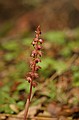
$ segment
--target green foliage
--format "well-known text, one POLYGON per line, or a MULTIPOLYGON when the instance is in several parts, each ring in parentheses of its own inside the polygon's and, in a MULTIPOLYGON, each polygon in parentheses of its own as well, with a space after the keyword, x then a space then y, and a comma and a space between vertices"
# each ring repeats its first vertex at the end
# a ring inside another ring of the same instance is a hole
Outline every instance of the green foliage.
POLYGON ((79 99, 76 95, 73 99, 73 103, 76 107, 79 103, 79 99))
POLYGON ((18 55, 20 51, 20 46, 17 41, 13 40, 15 41, 12 40, 12 41, 2 43, 2 49, 6 51, 6 55, 5 53, 3 57, 5 59, 3 60, 10 61, 16 59, 16 58, 18 55))
POLYGON ((0 94, 1 98, 0 103, 6 103, 4 102, 9 103, 15 103, 15 101, 10 97, 8 93, 1 91, 0 94))
POLYGON ((8 53, 4 55, 4 59, 7 61, 9 61, 14 60, 17 56, 18 55, 14 52, 12 53, 8 53))
POLYGON ((14 113, 13 110, 12 111, 8 104, 3 104, 5 105, 2 105, 0 109, 0 113, 4 113, 3 112, 5 113, 12 114, 14 113))
POLYGON ((48 92, 49 90, 48 98, 49 96, 51 100, 56 100, 56 92, 55 81, 51 81, 48 86, 48 92))
POLYGON ((79 48, 79 40, 74 41, 68 43, 68 48, 70 48, 70 50, 74 51, 74 50, 79 48))
POLYGON ((0 29, 0 37, 4 37, 13 26, 13 23, 9 22, 8 22, 4 23, 4 24, 0 29))
POLYGON ((0 112, 11 113, 15 112, 12 110, 11 111, 10 104, 14 103, 12 104, 15 104, 15 100, 11 97, 10 98, 9 93, 1 90, 0 93, 0 112))
POLYGON ((17 107, 20 109, 18 110, 23 110, 24 108, 25 102, 23 101, 19 101, 18 103, 17 101, 17 107))
POLYGON ((42 59, 42 61, 43 62, 39 63, 42 68, 41 71, 45 77, 49 76, 49 75, 52 71, 56 71, 59 75, 60 74, 67 69, 67 67, 66 63, 62 61, 57 61, 59 60, 56 61, 55 59, 51 58, 46 58, 42 59), (49 70, 50 68, 50 72, 49 70))
POLYGON ((79 88, 79 67, 74 65, 72 66, 73 76, 73 83, 72 81, 73 86, 78 86, 79 88))
POLYGON ((29 92, 29 83, 24 80, 23 81, 17 88, 18 91, 23 90, 25 90, 28 94, 29 92))
POLYGON ((19 49, 19 45, 17 41, 13 40, 12 41, 6 42, 2 44, 3 49, 10 51, 15 51, 19 49))
POLYGON ((72 53, 72 52, 68 46, 64 46, 64 47, 61 51, 60 49, 60 54, 64 57, 70 57, 72 53))
POLYGON ((32 38, 25 38, 22 40, 22 44, 28 46, 30 46, 32 38))
POLYGON ((20 76, 24 75, 28 70, 28 63, 27 65, 25 61, 21 61, 17 63, 16 68, 19 75, 20 76))
POLYGON ((65 33, 60 31, 53 31, 46 33, 44 37, 49 41, 52 42, 59 44, 64 44, 65 42, 65 33))
MULTIPOLYGON (((29 69, 28 61, 30 56, 31 50, 32 49, 30 45, 32 39, 30 38, 22 38, 22 40, 12 40, 4 42, 1 43, 0 48, 0 70, 1 76, 0 83, 1 87, 0 96, 0 112, 7 113, 15 113, 15 111, 11 109, 10 105, 12 104, 16 106, 17 107, 19 111, 24 109, 25 99, 27 96, 29 92, 29 83, 24 80, 25 75, 29 69), (22 96, 20 95, 24 95, 24 98, 21 99, 22 96), (24 55, 21 60, 21 55, 24 55), (17 84, 18 83, 20 84, 17 84), (23 93, 20 93, 21 92, 23 93)), ((74 63, 73 62, 71 68, 68 68, 66 61, 70 60, 74 53, 78 54, 79 46, 79 38, 78 29, 76 34, 76 30, 74 30, 75 32, 75 40, 68 38, 64 32, 59 31, 53 31, 46 33, 44 37, 51 45, 52 46, 50 50, 49 50, 45 48, 45 51, 46 53, 42 59, 42 62, 38 64, 43 68, 39 70, 40 74, 40 77, 39 77, 41 81, 43 80, 48 83, 45 89, 47 94, 45 95, 45 93, 41 92, 40 91, 40 96, 44 96, 47 97, 44 99, 50 101, 54 100, 58 101, 62 103, 67 103, 68 99, 65 92, 63 92, 57 93, 57 89, 55 85, 56 85, 55 81, 50 80, 52 81, 49 82, 45 80, 49 80, 49 77, 55 73, 57 73, 57 75, 60 75, 69 69, 70 70, 72 71, 72 79, 73 77, 72 86, 75 87, 79 87, 79 66, 75 64, 76 60, 74 63), (53 57, 52 58, 54 52, 52 48, 53 48, 55 44, 56 44, 59 49, 57 50, 58 54, 53 57), (51 53, 47 54, 51 49, 51 53)), ((33 99, 32 104, 33 105, 41 104, 41 100, 39 96, 39 99, 38 100, 36 95, 33 99)), ((73 101, 75 105, 78 103, 78 98, 75 96, 73 100, 73 101)), ((33 93, 35 90, 36 89, 33 89, 33 93)), ((40 89, 39 86, 38 89, 40 89)), ((43 85, 43 82, 42 83, 43 85)))

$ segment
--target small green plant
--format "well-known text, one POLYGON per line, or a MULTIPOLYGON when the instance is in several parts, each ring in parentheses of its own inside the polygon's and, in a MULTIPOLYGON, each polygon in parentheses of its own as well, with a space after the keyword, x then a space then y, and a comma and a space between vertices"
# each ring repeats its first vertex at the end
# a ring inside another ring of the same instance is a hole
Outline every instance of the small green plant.
POLYGON ((42 46, 41 45, 43 42, 44 41, 40 38, 39 38, 41 34, 40 26, 38 26, 36 31, 35 32, 36 34, 34 39, 33 40, 32 44, 34 47, 34 49, 31 54, 32 60, 31 58, 30 64, 31 72, 28 72, 26 76, 26 80, 30 83, 30 91, 26 102, 25 109, 24 120, 28 119, 27 118, 28 111, 31 99, 32 95, 32 87, 36 87, 37 85, 36 81, 34 80, 39 77, 38 73, 36 72, 41 68, 38 64, 37 66, 37 63, 41 62, 40 58, 42 55, 42 51, 41 53, 42 46))

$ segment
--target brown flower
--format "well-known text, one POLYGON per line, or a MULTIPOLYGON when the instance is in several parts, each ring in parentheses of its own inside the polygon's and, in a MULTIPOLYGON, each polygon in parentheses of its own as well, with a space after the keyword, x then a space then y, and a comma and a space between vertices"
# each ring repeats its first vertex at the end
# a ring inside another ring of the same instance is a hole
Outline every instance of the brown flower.
POLYGON ((36 84, 37 83, 33 81, 40 76, 38 74, 37 72, 41 67, 36 64, 39 62, 41 62, 41 60, 42 59, 38 58, 42 56, 42 51, 41 53, 42 46, 41 45, 43 42, 44 41, 40 38, 39 37, 41 33, 40 26, 38 26, 36 31, 35 32, 36 34, 34 39, 33 40, 32 45, 34 46, 34 50, 32 51, 31 56, 32 57, 30 63, 31 72, 28 73, 26 79, 29 83, 32 82, 32 84, 35 88, 36 84))

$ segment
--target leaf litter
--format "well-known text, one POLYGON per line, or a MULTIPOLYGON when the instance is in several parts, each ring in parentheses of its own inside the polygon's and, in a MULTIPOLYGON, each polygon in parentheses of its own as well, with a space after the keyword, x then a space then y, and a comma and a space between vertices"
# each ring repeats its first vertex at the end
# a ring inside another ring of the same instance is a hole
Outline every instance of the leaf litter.
MULTIPOLYGON (((46 40, 44 46, 44 57, 41 62, 40 65, 42 68, 39 73, 40 75, 40 79, 38 79, 39 84, 36 89, 33 90, 33 100, 30 107, 28 118, 32 120, 58 120, 56 119, 63 120, 67 120, 78 119, 79 117, 79 42, 78 38, 79 39, 76 35, 76 31, 74 30, 70 32, 74 34, 65 33, 59 32, 58 32, 53 36, 54 32, 47 33, 44 37, 46 40)), ((18 42, 15 39, 14 42, 1 43, 0 48, 0 84, 1 90, 0 97, 1 95, 0 102, 0 107, 1 105, 0 112, 0 119, 3 120, 7 119, 8 120, 19 120, 23 118, 24 110, 24 106, 29 90, 28 83, 24 81, 24 76, 25 72, 29 69, 28 63, 30 59, 29 54, 32 49, 27 49, 29 45, 30 47, 31 40, 27 45, 27 40, 29 39, 25 38, 22 43, 22 40, 18 42), (17 48, 18 45, 18 50, 17 48), (16 114, 18 115, 13 115, 16 114)))

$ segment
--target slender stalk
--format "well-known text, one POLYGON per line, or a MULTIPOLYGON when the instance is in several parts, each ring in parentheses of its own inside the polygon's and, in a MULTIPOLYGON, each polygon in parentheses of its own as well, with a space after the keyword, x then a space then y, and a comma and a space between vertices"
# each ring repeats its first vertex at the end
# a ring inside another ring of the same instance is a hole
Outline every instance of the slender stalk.
POLYGON ((38 65, 36 64, 39 62, 41 62, 40 58, 42 55, 41 49, 42 49, 41 45, 43 42, 44 41, 40 38, 39 37, 41 33, 40 26, 38 26, 36 31, 35 32, 36 34, 34 39, 33 40, 32 44, 34 48, 34 49, 31 54, 32 60, 31 58, 30 65, 31 71, 27 73, 29 74, 26 75, 26 79, 30 84, 30 90, 26 103, 25 107, 24 120, 27 120, 28 111, 31 99, 32 95, 32 87, 36 87, 37 85, 36 81, 34 80, 39 77, 38 73, 37 72, 41 67, 38 65))
POLYGON ((24 120, 27 120, 28 111, 29 107, 32 94, 32 81, 30 84, 30 92, 27 99, 25 107, 24 120))

